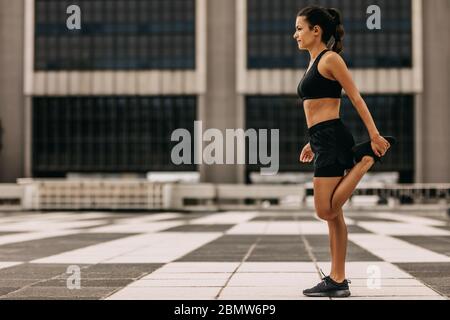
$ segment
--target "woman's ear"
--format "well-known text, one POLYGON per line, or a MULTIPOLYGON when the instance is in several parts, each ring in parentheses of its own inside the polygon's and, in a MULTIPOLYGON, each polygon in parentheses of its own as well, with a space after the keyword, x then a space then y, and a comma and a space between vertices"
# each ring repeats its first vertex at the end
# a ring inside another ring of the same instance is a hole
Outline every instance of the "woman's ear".
POLYGON ((316 25, 316 27, 315 25, 313 29, 314 33, 318 34, 319 32, 319 26, 316 25))

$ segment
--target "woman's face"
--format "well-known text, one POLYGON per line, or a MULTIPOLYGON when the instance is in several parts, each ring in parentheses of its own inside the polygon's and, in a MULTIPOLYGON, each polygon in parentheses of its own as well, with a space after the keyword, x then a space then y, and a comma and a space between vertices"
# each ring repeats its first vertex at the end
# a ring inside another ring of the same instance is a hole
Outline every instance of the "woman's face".
POLYGON ((313 44, 315 40, 317 32, 314 27, 311 31, 308 23, 303 16, 301 16, 296 18, 296 31, 293 36, 293 38, 297 41, 299 50, 307 50, 307 48, 312 47, 313 44))

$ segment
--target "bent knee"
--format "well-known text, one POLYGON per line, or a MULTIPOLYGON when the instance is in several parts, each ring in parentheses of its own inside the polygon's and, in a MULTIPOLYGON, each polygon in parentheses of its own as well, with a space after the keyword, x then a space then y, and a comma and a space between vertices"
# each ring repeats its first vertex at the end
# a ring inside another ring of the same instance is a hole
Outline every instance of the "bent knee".
POLYGON ((369 165, 373 165, 375 162, 374 158, 370 156, 364 156, 361 160, 362 163, 365 164, 369 165))
POLYGON ((331 208, 329 209, 322 209, 316 210, 317 216, 321 219, 325 221, 327 221, 334 220, 337 216, 337 215, 331 208))

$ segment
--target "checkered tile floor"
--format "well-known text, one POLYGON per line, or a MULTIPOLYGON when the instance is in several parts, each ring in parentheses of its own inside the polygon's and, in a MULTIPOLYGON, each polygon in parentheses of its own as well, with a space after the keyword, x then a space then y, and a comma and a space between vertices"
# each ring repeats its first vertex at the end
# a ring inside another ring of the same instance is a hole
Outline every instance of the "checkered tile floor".
MULTIPOLYGON (((318 267, 328 273, 330 268, 329 257, 328 228, 326 223, 316 219, 313 212, 292 213, 286 212, 246 212, 235 211, 214 213, 132 213, 98 212, 0 213, 0 299, 246 299, 311 299, 302 296, 301 291, 318 283, 320 279, 318 267), (69 272, 73 266, 79 270, 79 288, 72 288, 75 275, 69 272)), ((352 299, 447 299, 450 295, 450 223, 443 217, 433 218, 416 214, 393 212, 355 213, 346 214, 349 234, 347 257, 347 276, 351 281, 352 299)))

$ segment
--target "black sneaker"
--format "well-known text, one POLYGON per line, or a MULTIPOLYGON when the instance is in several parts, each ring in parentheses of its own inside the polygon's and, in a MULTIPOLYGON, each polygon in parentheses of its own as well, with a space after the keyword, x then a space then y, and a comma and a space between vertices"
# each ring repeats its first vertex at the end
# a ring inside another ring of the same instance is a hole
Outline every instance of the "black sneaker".
POLYGON ((329 276, 325 276, 320 283, 312 288, 303 290, 303 294, 306 296, 313 297, 330 297, 341 298, 348 297, 351 295, 348 284, 352 282, 346 279, 341 283, 337 283, 329 276))
MULTIPOLYGON (((381 158, 376 155, 375 154, 372 149, 371 145, 371 141, 366 141, 366 142, 355 145, 352 149, 354 156, 356 162, 360 162, 363 157, 367 155, 373 157, 375 161, 375 162, 379 162, 382 163, 381 158)), ((396 144, 396 140, 397 141, 394 137, 390 136, 383 136, 390 144, 391 147, 396 144)))

